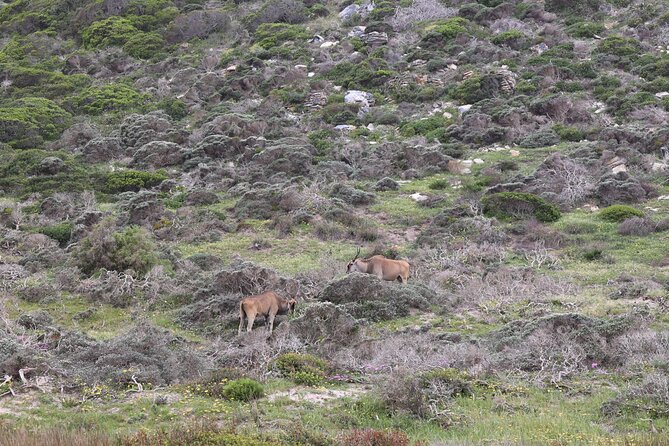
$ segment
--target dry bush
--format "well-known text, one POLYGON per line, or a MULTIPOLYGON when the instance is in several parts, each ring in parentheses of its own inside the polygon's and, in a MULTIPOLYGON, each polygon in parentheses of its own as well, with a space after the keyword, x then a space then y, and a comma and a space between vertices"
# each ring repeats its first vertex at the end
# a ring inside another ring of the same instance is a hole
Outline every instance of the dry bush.
POLYGON ((463 305, 476 307, 487 314, 495 314, 510 304, 526 300, 532 302, 544 302, 556 296, 576 294, 578 287, 572 283, 558 278, 554 278, 538 273, 531 269, 521 268, 503 267, 484 275, 483 277, 475 276, 456 290, 456 297, 463 305))
POLYGON ((218 366, 227 367, 235 367, 261 375, 267 374, 271 363, 278 357, 285 353, 302 352, 306 351, 307 345, 292 333, 288 332, 275 331, 269 339, 266 330, 255 330, 239 338, 239 343, 222 342, 216 345, 218 352, 216 362, 218 366))
POLYGON ((357 429, 346 435, 342 438, 339 444, 343 446, 421 446, 420 442, 411 443, 408 436, 404 432, 393 430, 389 431, 377 430, 367 428, 369 429, 357 429))
POLYGON ((557 269, 560 265, 560 261, 556 254, 553 253, 551 249, 546 248, 544 240, 539 240, 532 245, 531 247, 521 250, 523 256, 530 267, 535 268, 540 268, 545 267, 549 269, 557 269))
POLYGON ((396 31, 404 31, 414 26, 417 22, 448 18, 457 15, 458 8, 444 6, 444 4, 437 0, 414 0, 410 6, 398 8, 393 16, 388 21, 396 31))
POLYGON ((91 430, 81 431, 72 431, 55 428, 41 430, 37 432, 33 432, 21 429, 13 429, 9 427, 0 427, 0 443, 3 446, 110 446, 116 444, 107 434, 101 433, 97 433, 91 430))
POLYGON ((648 218, 642 217, 631 217, 620 223, 618 227, 618 232, 620 235, 637 236, 645 236, 653 233, 656 229, 656 224, 648 218))
POLYGON ((643 329, 628 333, 616 339, 612 346, 614 356, 618 362, 627 367, 638 367, 639 365, 651 363, 669 363, 669 331, 662 331, 658 332, 647 329, 643 329))
POLYGON ((528 192, 534 193, 552 201, 565 208, 570 208, 581 203, 593 193, 595 186, 593 177, 583 165, 563 156, 556 152, 548 158, 538 167, 536 172, 528 180, 528 192))
POLYGON ((180 15, 170 24, 166 34, 166 40, 170 43, 177 43, 187 41, 195 37, 202 38, 206 37, 212 33, 226 30, 231 25, 230 17, 217 11, 196 10, 189 13, 180 15))
POLYGON ((380 341, 368 341, 359 343, 348 349, 343 349, 332 356, 332 362, 337 364, 344 368, 375 374, 384 373, 400 368, 410 369, 417 372, 438 368, 456 368, 476 373, 486 370, 488 362, 487 353, 480 346, 468 342, 454 343, 436 340, 432 335, 423 333, 419 334, 412 333, 392 336, 380 341), (434 348, 436 344, 440 348, 434 348))

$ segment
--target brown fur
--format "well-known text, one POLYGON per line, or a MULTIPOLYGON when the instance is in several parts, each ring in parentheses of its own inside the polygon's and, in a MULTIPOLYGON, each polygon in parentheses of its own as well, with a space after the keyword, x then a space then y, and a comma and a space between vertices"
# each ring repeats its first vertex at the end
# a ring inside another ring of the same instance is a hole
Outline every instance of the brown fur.
POLYGON ((347 274, 356 271, 369 274, 373 274, 383 280, 389 281, 393 281, 397 280, 403 283, 407 282, 410 275, 410 267, 409 263, 403 260, 396 260, 388 259, 380 255, 376 255, 366 259, 355 259, 350 262, 347 267, 347 274))
POLYGON ((268 291, 258 295, 244 297, 240 302, 240 321, 238 334, 241 334, 243 327, 245 318, 248 320, 246 332, 251 332, 256 315, 263 315, 269 322, 269 332, 271 333, 273 329, 274 318, 278 313, 280 315, 294 312, 296 301, 294 298, 288 299, 282 298, 272 291, 268 291))

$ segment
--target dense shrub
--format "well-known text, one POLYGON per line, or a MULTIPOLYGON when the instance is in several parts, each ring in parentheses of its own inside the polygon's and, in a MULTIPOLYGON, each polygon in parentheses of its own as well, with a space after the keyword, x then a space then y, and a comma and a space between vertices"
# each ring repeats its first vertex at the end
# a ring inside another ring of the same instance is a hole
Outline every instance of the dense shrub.
POLYGON ((150 59, 161 53, 165 49, 166 43, 162 37, 155 33, 138 33, 128 39, 123 46, 123 50, 128 54, 133 57, 141 59, 150 59))
POLYGON ((324 75, 325 77, 346 88, 365 88, 383 85, 393 73, 388 68, 388 64, 384 59, 376 58, 370 58, 357 64, 348 61, 342 62, 336 65, 324 75))
POLYGON ((630 206, 624 205, 613 205, 608 207, 601 210, 598 215, 602 219, 611 222, 621 222, 627 219, 634 217, 643 217, 644 213, 641 211, 630 206))
POLYGON ((278 46, 287 41, 303 41, 309 38, 309 34, 303 26, 283 23, 263 23, 256 29, 255 34, 257 44, 264 49, 269 49, 278 46))
POLYGON ((583 38, 592 38, 596 35, 602 34, 604 32, 605 28, 603 24, 592 22, 578 22, 568 27, 567 30, 572 37, 583 38))
POLYGON ((132 191, 139 191, 140 189, 153 187, 164 181, 168 177, 161 171, 153 172, 149 172, 133 170, 120 171, 112 172, 107 175, 105 185, 107 192, 114 193, 132 191))
POLYGON ((260 398, 264 395, 264 388, 260 383, 252 379, 246 378, 240 378, 242 379, 233 380, 229 382, 223 387, 222 392, 226 399, 245 402, 260 398))
POLYGON ((317 385, 322 384, 325 379, 325 373, 327 366, 324 360, 308 354, 291 353, 287 353, 278 357, 274 364, 276 368, 282 376, 289 378, 299 384, 312 385, 317 385))
POLYGON ((436 139, 445 142, 447 138, 446 133, 446 127, 452 123, 453 119, 448 119, 440 115, 435 115, 430 117, 406 123, 400 127, 400 132, 402 136, 409 137, 417 135, 425 136, 429 140, 436 139))
POLYGON ((559 209, 554 205, 535 195, 527 193, 515 192, 501 192, 484 196, 481 201, 485 215, 503 220, 519 218, 528 218, 533 217, 542 222, 553 222, 558 220, 561 216, 559 209))
POLYGON ((85 90, 71 100, 73 107, 82 113, 97 115, 106 112, 124 109, 141 108, 148 99, 147 95, 138 92, 131 87, 123 84, 112 84, 90 87, 85 90))
POLYGON ((82 41, 87 48, 101 48, 109 46, 121 46, 127 42, 133 36, 141 32, 134 26, 131 21, 126 18, 113 16, 94 23, 82 31, 82 41))
POLYGON ((37 231, 50 237, 59 242, 61 246, 65 245, 66 243, 70 241, 73 227, 73 223, 68 222, 58 224, 39 228, 37 231))
POLYGON ((458 84, 450 93, 451 97, 464 103, 469 104, 479 102, 487 97, 482 88, 482 78, 477 75, 473 75, 458 84))
POLYGON ((147 273, 158 261, 157 249, 151 235, 146 229, 136 226, 130 226, 115 232, 112 220, 104 220, 93 228, 85 238, 81 240, 75 255, 77 264, 85 273, 90 274, 101 268, 119 271, 130 270, 139 275, 147 273))
POLYGON ((4 142, 19 148, 27 148, 38 147, 46 140, 56 139, 71 123, 71 115, 49 99, 27 97, 0 105, 0 143, 4 142))

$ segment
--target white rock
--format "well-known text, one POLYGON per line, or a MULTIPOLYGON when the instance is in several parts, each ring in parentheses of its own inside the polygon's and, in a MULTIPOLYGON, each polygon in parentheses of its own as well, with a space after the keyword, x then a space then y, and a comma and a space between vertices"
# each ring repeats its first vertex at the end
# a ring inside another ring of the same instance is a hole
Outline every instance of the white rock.
POLYGON ((359 37, 365 33, 366 27, 367 26, 356 26, 352 28, 352 29, 348 34, 349 37, 359 37))
POLYGON ((658 162, 654 162, 651 168, 653 172, 654 171, 663 171, 667 169, 667 164, 658 162))
POLYGON ((473 165, 474 161, 472 160, 462 160, 461 163, 461 165, 468 167, 471 167, 473 165))
POLYGON ((461 114, 463 114, 470 110, 472 107, 472 105, 470 104, 465 104, 467 105, 458 106, 458 112, 461 114))
POLYGON ((294 68, 297 69, 306 71, 307 70, 307 66, 302 64, 298 64, 297 66, 296 64, 294 68))
POLYGON ((516 150, 510 150, 510 154, 512 157, 516 157, 520 155, 520 151, 516 150))
POLYGON ((345 103, 355 103, 360 104, 367 107, 374 103, 374 98, 372 94, 364 91, 356 90, 350 90, 346 92, 344 99, 345 103))
POLYGON ((351 4, 339 12, 339 16, 342 20, 346 20, 352 16, 353 15, 357 13, 360 7, 359 6, 355 4, 351 4))
POLYGON ((340 42, 337 41, 326 41, 320 45, 321 48, 325 48, 325 49, 334 47, 335 46, 340 42))
POLYGON ((657 208, 653 208, 648 206, 645 206, 645 209, 647 209, 653 212, 657 212, 661 209, 657 208))
POLYGON ((669 92, 663 91, 665 92, 659 92, 655 94, 656 98, 661 99, 665 97, 669 96, 669 92))
POLYGON ((335 130, 346 132, 351 131, 356 129, 356 126, 352 125, 348 125, 342 124, 343 125, 339 125, 335 126, 335 130))
POLYGON ((616 174, 620 172, 627 172, 627 168, 625 164, 621 164, 616 166, 611 169, 614 174, 616 174))
POLYGON ((455 64, 450 64, 446 66, 448 67, 447 68, 451 70, 457 70, 458 68, 459 67, 455 64))
POLYGON ((473 160, 475 164, 483 164, 484 162, 484 160, 477 158, 473 160))
POLYGON ((421 202, 425 201, 429 199, 429 197, 421 194, 419 193, 415 193, 409 196, 416 202, 421 202))
POLYGON ((444 118, 451 119, 453 118, 453 115, 449 112, 444 112, 443 115, 444 118))
POLYGON ((663 195, 656 198, 659 200, 669 200, 669 195, 663 195))
POLYGON ((237 65, 232 65, 228 67, 224 70, 228 72, 233 72, 237 70, 237 65))
POLYGON ((315 72, 310 72, 307 74, 307 78, 308 77, 310 78, 315 76, 315 72))

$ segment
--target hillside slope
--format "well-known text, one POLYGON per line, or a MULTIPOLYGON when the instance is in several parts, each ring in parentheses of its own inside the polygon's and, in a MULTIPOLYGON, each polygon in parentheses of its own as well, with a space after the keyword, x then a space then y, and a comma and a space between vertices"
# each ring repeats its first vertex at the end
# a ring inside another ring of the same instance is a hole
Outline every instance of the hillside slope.
POLYGON ((0 378, 0 444, 380 445, 535 444, 669 445, 669 5, 662 1, 612 0, 479 1, 415 0, 364 2, 313 0, 223 1, 209 0, 14 0, 0 6, 0 378), (270 289, 299 300, 295 314, 280 316, 270 337, 260 317, 252 334, 237 335, 240 297, 270 289), (363 258, 376 254, 409 260, 412 275, 406 285, 344 272, 360 246, 363 258))

